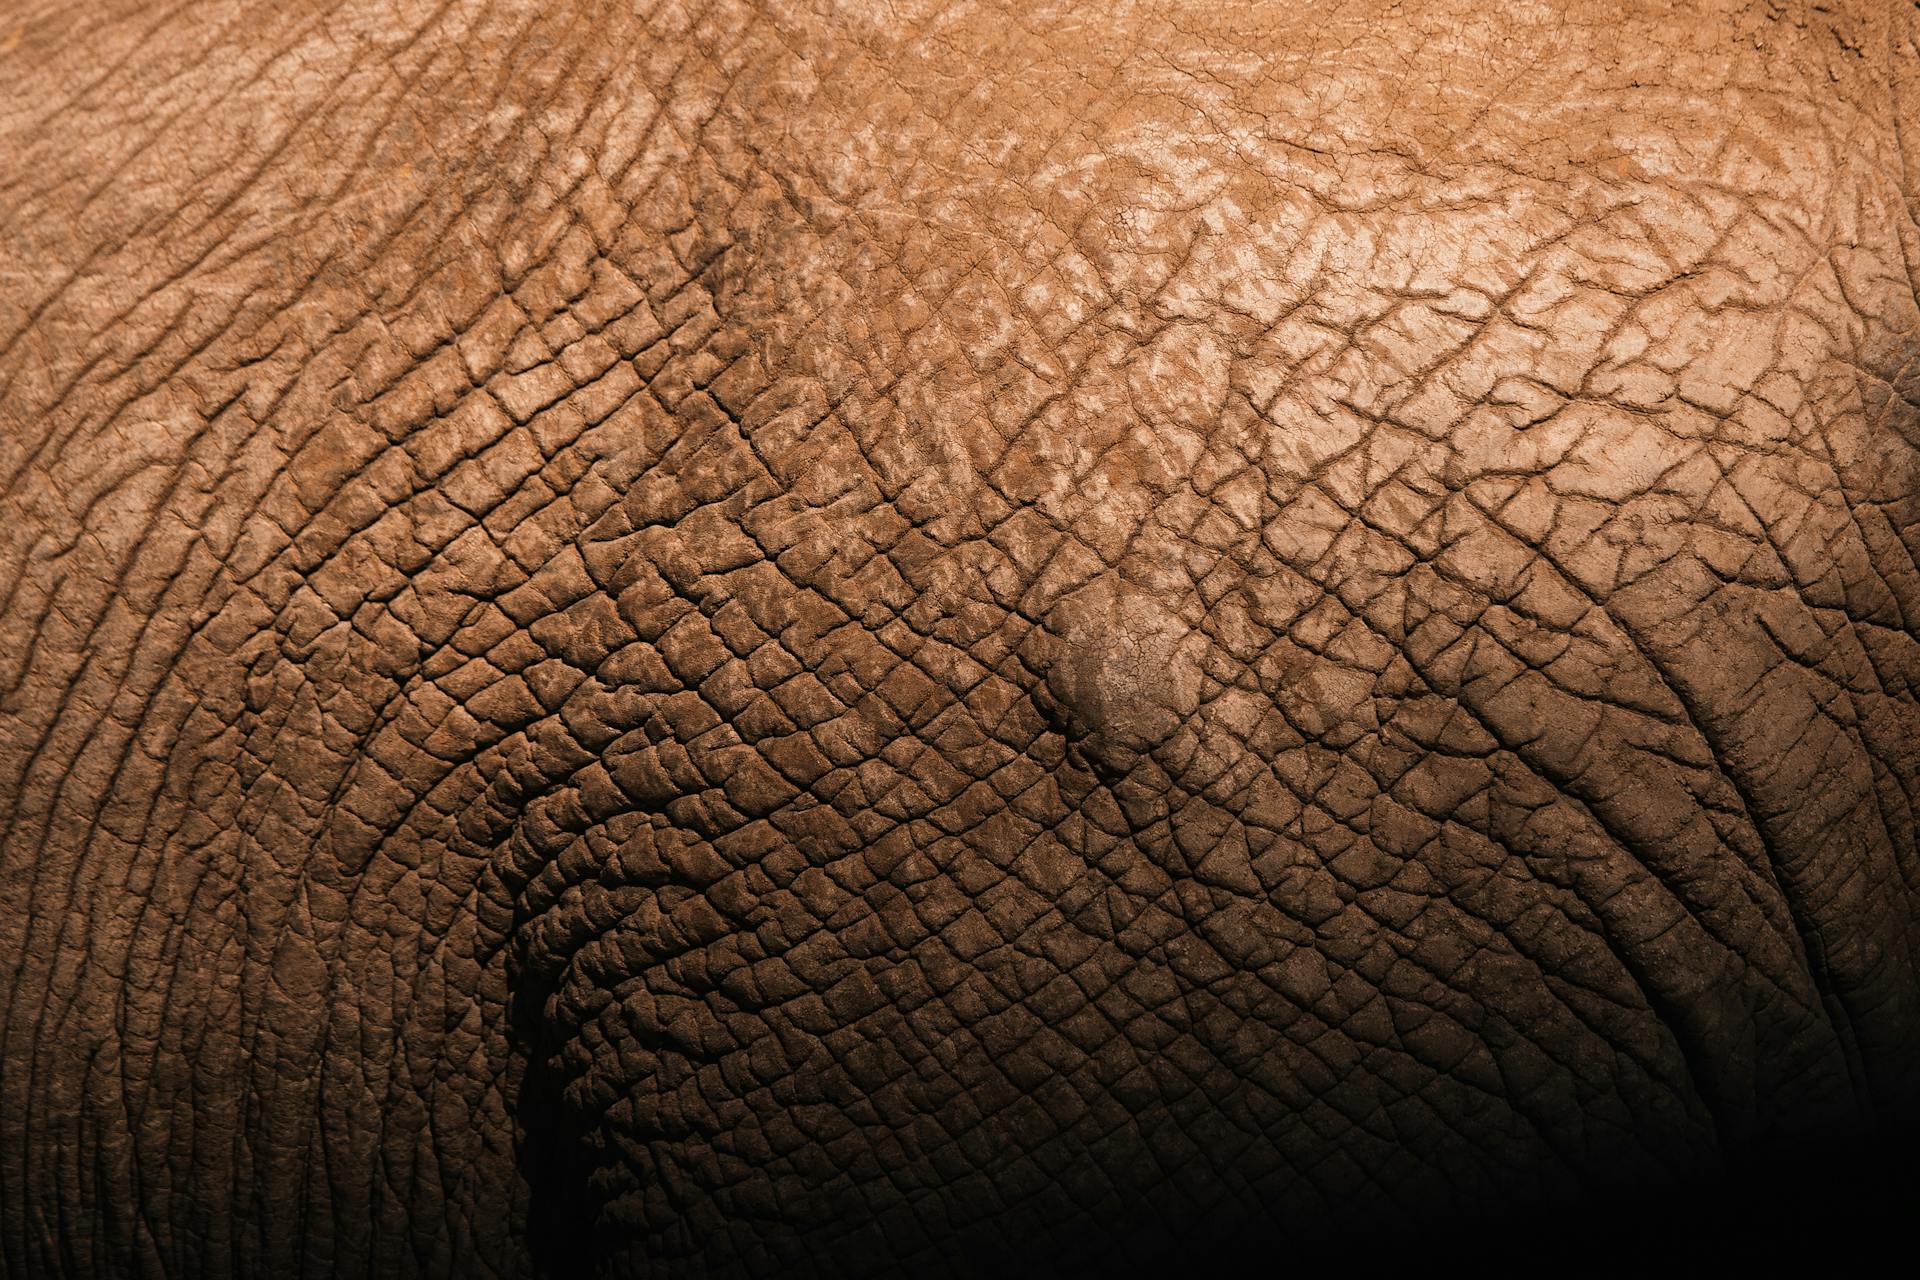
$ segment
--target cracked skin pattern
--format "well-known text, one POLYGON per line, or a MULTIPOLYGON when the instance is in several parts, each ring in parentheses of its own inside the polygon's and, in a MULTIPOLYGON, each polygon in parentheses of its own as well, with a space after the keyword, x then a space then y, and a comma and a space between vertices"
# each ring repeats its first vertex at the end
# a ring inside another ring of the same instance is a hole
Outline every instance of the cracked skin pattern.
POLYGON ((0 1269, 10 1275, 975 1274, 1279 1231, 1289 1238, 1707 1179, 1783 1142, 1908 1123, 1920 1101, 1920 701, 1919 19, 1910 5, 1168 5, 341 4, 0 5, 0 1269))

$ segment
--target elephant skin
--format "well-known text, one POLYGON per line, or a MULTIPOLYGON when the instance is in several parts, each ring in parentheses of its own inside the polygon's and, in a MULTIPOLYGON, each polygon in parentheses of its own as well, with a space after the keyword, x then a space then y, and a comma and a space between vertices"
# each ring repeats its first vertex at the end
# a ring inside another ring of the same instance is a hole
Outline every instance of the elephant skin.
POLYGON ((1370 1250, 1391 1241, 1514 1242, 1528 1220, 1594 1243, 1662 1217, 1786 1230, 1815 1203, 1865 1222, 1913 1201, 1865 1162, 1905 1151, 1920 1087, 1920 9, 1887 3, 875 3, 415 0, 150 4, 0 3, 0 1172, 0 1268, 7 1276, 1042 1275, 1370 1250))

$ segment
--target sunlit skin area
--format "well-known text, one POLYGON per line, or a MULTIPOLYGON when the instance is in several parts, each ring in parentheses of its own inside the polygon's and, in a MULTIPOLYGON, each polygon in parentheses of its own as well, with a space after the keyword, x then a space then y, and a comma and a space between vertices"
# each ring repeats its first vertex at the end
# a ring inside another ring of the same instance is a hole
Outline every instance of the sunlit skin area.
POLYGON ((1577 1254, 1682 1230, 1702 1248, 1911 1219, 1920 1042, 1920 8, 1903 3, 922 3, 395 0, 0 5, 0 1276, 1266 1276, 1309 1257, 1514 1250, 1542 1236, 1577 1254))

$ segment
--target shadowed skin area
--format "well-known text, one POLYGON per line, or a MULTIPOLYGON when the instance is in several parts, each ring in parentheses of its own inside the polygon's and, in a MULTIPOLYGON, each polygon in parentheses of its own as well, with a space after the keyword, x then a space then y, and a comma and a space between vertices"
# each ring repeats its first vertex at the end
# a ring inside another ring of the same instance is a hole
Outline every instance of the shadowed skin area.
POLYGON ((10 1275, 990 1275, 1103 1265, 1263 1238, 1309 1246, 1527 1207, 1570 1215, 1621 1188, 1684 1195, 1772 1152, 1910 1125, 1920 1098, 1920 309, 1920 15, 1908 4, 741 5, 346 2, 332 5, 0 3, 0 1270, 10 1275))

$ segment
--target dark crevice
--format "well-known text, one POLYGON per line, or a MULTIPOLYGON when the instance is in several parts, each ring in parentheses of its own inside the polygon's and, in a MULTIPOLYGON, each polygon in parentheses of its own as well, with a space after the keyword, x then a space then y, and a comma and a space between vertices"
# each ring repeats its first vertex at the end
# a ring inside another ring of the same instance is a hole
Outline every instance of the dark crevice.
POLYGON ((611 1250, 612 1242, 600 1219, 598 1202, 589 1181, 594 1166, 586 1124, 563 1103, 561 1074, 552 1065, 558 1047, 545 1019, 545 1008, 553 993, 551 983, 521 972, 513 982, 509 1008, 509 1033, 515 1049, 526 1065, 518 1101, 516 1163, 530 1193, 526 1237, 535 1275, 561 1280, 594 1275, 611 1250))

